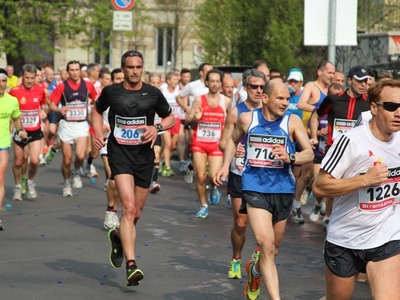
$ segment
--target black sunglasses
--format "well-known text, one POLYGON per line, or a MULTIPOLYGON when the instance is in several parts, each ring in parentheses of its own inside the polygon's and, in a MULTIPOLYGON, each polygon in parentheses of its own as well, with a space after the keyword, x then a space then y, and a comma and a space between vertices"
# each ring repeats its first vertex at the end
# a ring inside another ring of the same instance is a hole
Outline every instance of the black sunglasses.
POLYGON ((264 87, 264 85, 259 85, 247 84, 247 86, 248 86, 252 89, 257 90, 255 89, 260 88, 262 91, 264 87))
POLYGON ((121 65, 124 65, 125 63, 126 56, 127 57, 132 57, 136 56, 142 58, 143 60, 143 56, 141 52, 134 50, 128 50, 130 51, 125 52, 121 58, 121 65))
POLYGON ((386 110, 392 112, 396 111, 399 107, 400 109, 400 103, 390 102, 374 102, 378 105, 381 106, 386 110))

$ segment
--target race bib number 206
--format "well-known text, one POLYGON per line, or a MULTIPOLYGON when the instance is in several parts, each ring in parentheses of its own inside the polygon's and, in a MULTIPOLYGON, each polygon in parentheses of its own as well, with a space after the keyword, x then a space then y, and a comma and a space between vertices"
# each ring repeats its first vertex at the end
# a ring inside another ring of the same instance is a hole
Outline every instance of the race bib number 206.
POLYGON ((116 115, 115 120, 114 136, 117 142, 122 145, 137 145, 141 144, 141 137, 145 130, 145 129, 139 127, 146 125, 146 116, 138 117, 123 117, 116 115))

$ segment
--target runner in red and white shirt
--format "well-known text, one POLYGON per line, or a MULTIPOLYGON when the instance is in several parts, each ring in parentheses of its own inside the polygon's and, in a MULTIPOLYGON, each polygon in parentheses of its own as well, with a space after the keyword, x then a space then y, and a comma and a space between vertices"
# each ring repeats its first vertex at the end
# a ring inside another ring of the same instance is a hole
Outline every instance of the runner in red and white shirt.
POLYGON ((43 135, 41 128, 41 119, 47 118, 45 110, 46 102, 45 90, 41 87, 35 84, 37 69, 35 65, 27 64, 22 67, 22 84, 10 90, 9 94, 17 98, 19 103, 19 107, 21 112, 21 120, 23 128, 28 134, 27 138, 23 140, 19 137, 18 132, 14 129, 13 138, 14 163, 12 168, 14 176, 15 186, 13 200, 22 201, 22 194, 27 194, 28 199, 36 199, 37 195, 33 181, 34 177, 37 172, 39 164, 39 157, 43 135), (29 175, 26 176, 27 170, 29 175))
MULTIPOLYGON (((209 175, 212 179, 222 166, 223 160, 223 153, 219 148, 219 143, 221 138, 227 112, 231 105, 231 99, 219 93, 222 83, 222 72, 216 70, 212 70, 207 73, 205 83, 209 90, 207 94, 195 98, 189 114, 186 119, 186 123, 193 128, 193 133, 191 145, 191 149, 193 154, 193 165, 197 177, 196 188, 201 206, 195 217, 206 218, 208 215, 208 207, 206 199, 207 162, 209 165, 209 175)), ((210 180, 210 185, 209 204, 216 204, 219 202, 221 195, 218 191, 214 183, 210 180)))
POLYGON ((87 144, 87 138, 89 134, 89 126, 87 121, 88 117, 88 106, 91 101, 97 99, 97 94, 92 82, 85 81, 80 78, 80 65, 78 61, 71 61, 67 63, 67 70, 69 78, 57 86, 50 96, 50 110, 62 113, 62 118, 59 124, 58 135, 61 141, 63 154, 62 171, 65 183, 63 191, 63 196, 73 196, 72 188, 82 188, 82 182, 79 176, 78 170, 82 166, 85 156, 85 152, 87 144), (75 155, 74 166, 72 172, 72 187, 70 180, 71 175, 72 149, 72 144, 75 144, 75 155), (60 102, 61 108, 58 107, 60 102))

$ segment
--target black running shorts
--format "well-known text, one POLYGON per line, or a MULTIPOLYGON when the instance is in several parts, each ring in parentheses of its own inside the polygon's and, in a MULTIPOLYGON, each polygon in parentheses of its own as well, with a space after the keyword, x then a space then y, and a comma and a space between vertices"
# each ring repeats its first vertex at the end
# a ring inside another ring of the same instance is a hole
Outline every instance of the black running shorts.
POLYGON ((16 131, 14 132, 13 139, 16 144, 20 147, 23 148, 30 143, 35 141, 40 140, 43 138, 43 134, 41 129, 37 129, 39 130, 31 131, 27 131, 27 139, 23 140, 20 139, 16 131))
POLYGON ((243 191, 242 201, 242 205, 239 211, 241 213, 247 213, 246 204, 248 204, 253 207, 261 208, 266 210, 272 214, 272 219, 274 223, 284 220, 288 217, 291 211, 292 207, 293 200, 294 194, 270 194, 248 191, 243 191))
POLYGON ((151 183, 152 175, 154 164, 153 162, 146 164, 140 165, 121 161, 117 162, 113 161, 109 159, 109 164, 111 171, 111 178, 109 179, 114 179, 114 176, 121 174, 128 174, 134 177, 135 186, 138 186, 142 188, 148 189, 151 183))
POLYGON ((231 196, 233 198, 242 198, 242 176, 236 174, 230 171, 229 173, 228 182, 227 187, 228 185, 228 192, 231 196))
POLYGON ((324 259, 327 266, 334 275, 344 278, 348 278, 360 272, 365 273, 366 271, 366 266, 369 261, 375 262, 384 260, 394 256, 400 253, 400 243, 399 239, 394 241, 391 241, 379 247, 362 250, 355 250, 342 247, 326 241, 324 251, 324 259))

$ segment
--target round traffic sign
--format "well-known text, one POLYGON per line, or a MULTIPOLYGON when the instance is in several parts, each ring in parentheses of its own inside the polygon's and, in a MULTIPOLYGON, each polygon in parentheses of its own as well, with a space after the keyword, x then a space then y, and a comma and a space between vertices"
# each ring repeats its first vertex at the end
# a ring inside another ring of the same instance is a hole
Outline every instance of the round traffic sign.
POLYGON ((111 0, 113 7, 117 10, 122 10, 122 11, 131 9, 133 7, 135 0, 111 0))

